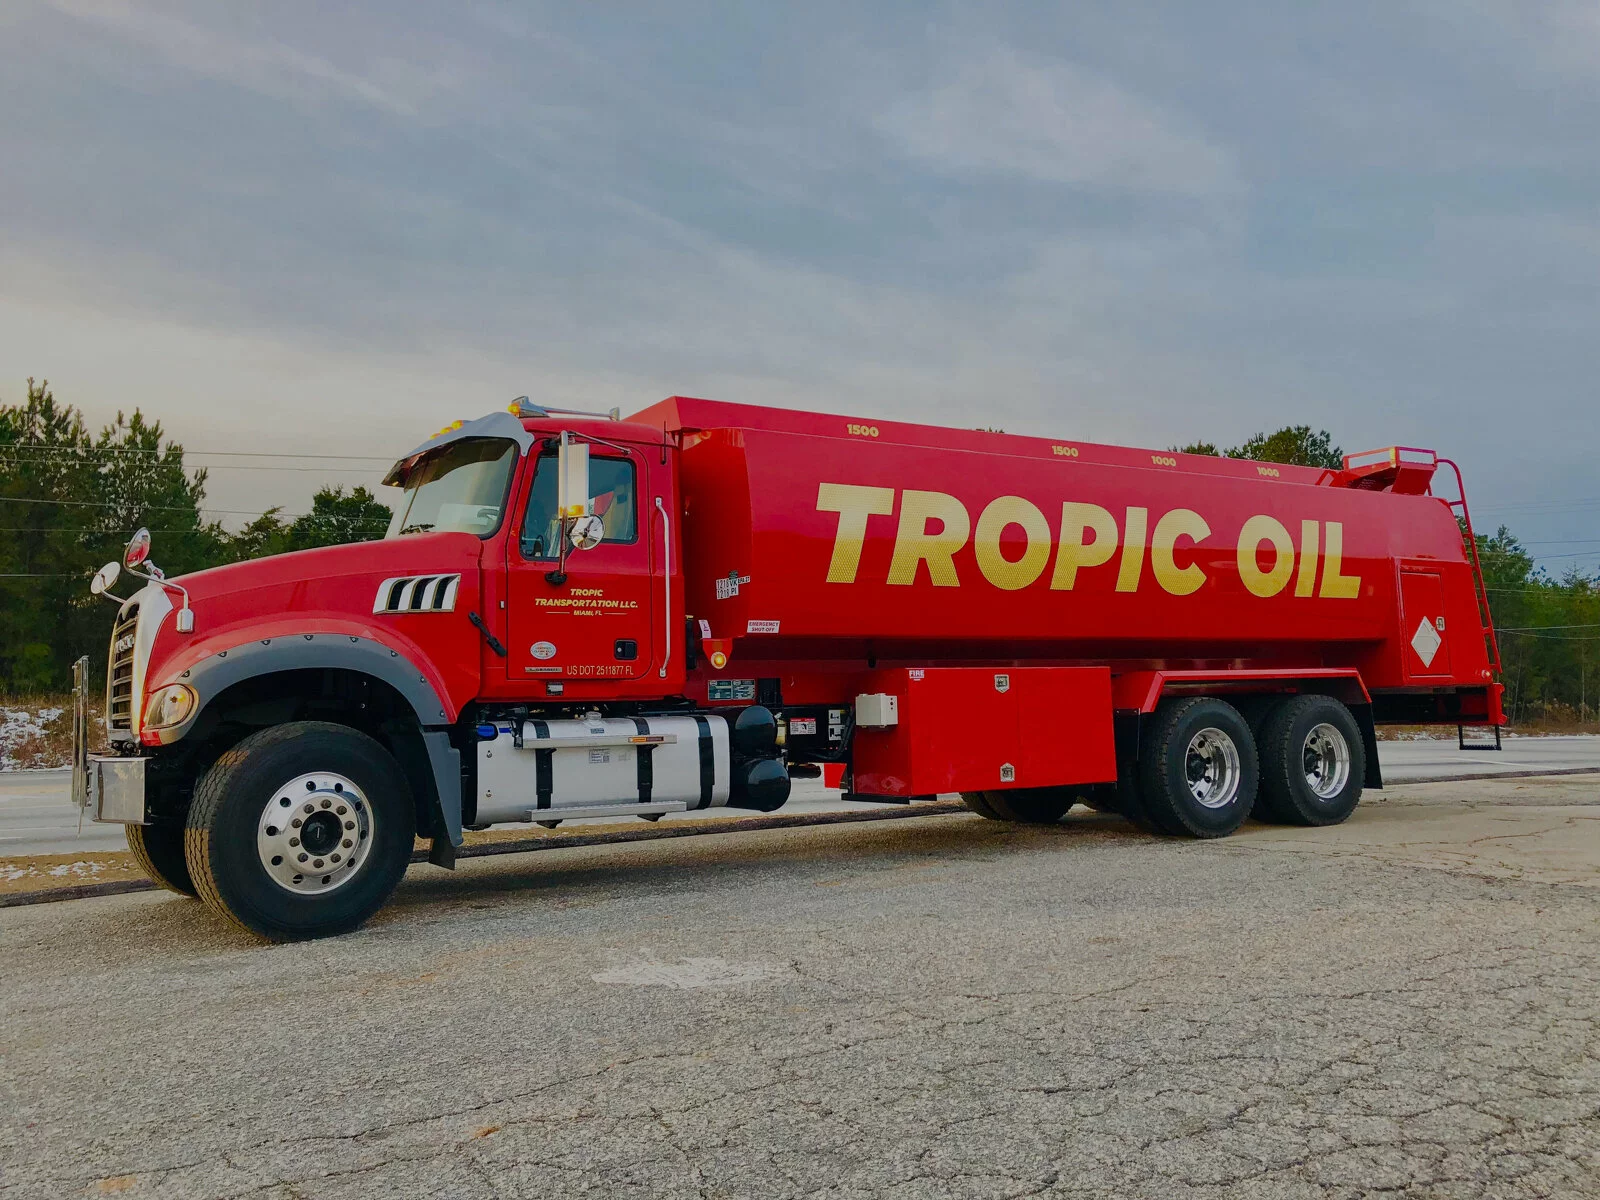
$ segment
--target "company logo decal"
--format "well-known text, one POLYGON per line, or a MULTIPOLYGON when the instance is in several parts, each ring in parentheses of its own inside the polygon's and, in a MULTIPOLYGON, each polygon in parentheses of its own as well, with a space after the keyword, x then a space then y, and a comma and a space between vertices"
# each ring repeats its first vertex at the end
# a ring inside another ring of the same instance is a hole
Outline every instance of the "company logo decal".
POLYGON ((535 607, 555 609, 580 616, 602 615, 636 610, 640 607, 638 599, 622 599, 608 598, 603 588, 573 588, 568 594, 553 596, 539 596, 535 598, 535 607))
MULTIPOLYGON (((935 588, 962 585, 953 557, 970 543, 979 572, 991 585, 1007 591, 1027 588, 1049 573, 1050 590, 1073 591, 1082 571, 1114 567, 1115 592, 1138 592, 1147 568, 1161 590, 1180 597, 1205 587, 1209 575, 1191 552, 1214 534, 1209 522, 1197 511, 1179 507, 1153 517, 1148 507, 1127 506, 1121 518, 1099 504, 1063 501, 1057 530, 1039 507, 1021 496, 1000 496, 985 505, 974 526, 970 512, 958 497, 939 492, 822 482, 815 509, 839 515, 826 580, 831 583, 856 583, 870 517, 892 517, 899 506, 892 558, 883 583, 910 587, 922 572, 935 588), (1025 533, 1021 556, 1008 559, 1001 548, 1002 535, 1013 525, 1025 533)), ((1238 576, 1250 595, 1274 597, 1292 585, 1294 596, 1352 600, 1361 593, 1361 577, 1344 573, 1344 525, 1338 521, 1301 520, 1298 544, 1283 522, 1265 513, 1246 519, 1233 542, 1238 576)))
POLYGON ((530 653, 534 658, 542 661, 551 659, 557 655, 557 648, 552 642, 540 640, 530 647, 530 653))

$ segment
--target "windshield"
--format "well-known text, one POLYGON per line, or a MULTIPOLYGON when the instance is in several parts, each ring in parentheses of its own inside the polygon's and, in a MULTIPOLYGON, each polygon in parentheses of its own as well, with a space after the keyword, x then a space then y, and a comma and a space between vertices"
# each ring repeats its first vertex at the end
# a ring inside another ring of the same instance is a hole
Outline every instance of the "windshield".
POLYGON ((386 536, 393 537, 426 532, 466 532, 488 537, 499 528, 517 447, 514 442, 498 439, 469 439, 448 444, 413 467, 405 482, 403 496, 397 505, 386 536))

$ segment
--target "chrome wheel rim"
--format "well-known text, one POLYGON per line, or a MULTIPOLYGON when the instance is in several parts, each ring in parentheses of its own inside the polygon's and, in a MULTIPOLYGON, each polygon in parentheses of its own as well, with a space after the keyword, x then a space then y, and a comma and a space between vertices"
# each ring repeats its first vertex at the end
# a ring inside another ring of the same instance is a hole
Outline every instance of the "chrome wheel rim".
POLYGON ((1340 794, 1349 782, 1351 771, 1351 752, 1346 738, 1337 727, 1326 723, 1315 725, 1308 733, 1302 748, 1303 767, 1308 786, 1317 799, 1328 800, 1340 794))
POLYGON ((1208 727, 1194 734, 1188 745, 1185 757, 1185 770, 1189 789, 1196 802, 1207 809, 1220 809, 1232 803, 1238 795, 1242 775, 1238 747, 1226 732, 1214 727, 1208 727))
POLYGON ((277 789, 267 803, 258 826, 257 849, 263 867, 272 881, 293 894, 306 895, 328 893, 346 885, 359 874, 372 849, 374 824, 371 806, 361 789, 349 778, 333 772, 316 772, 295 777, 277 789))

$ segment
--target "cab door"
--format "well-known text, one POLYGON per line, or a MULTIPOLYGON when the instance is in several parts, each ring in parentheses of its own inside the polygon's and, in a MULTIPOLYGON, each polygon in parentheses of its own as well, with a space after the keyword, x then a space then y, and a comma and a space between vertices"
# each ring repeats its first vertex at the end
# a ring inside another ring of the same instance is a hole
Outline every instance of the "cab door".
POLYGON ((655 568, 649 519, 639 499, 650 492, 647 457, 618 447, 594 445, 589 458, 590 511, 601 517, 605 536, 592 550, 567 549, 564 583, 551 582, 546 576, 558 570, 560 551, 557 512, 557 455, 547 452, 538 459, 533 480, 513 537, 507 539, 508 674, 512 680, 628 680, 643 677, 651 665, 655 568))

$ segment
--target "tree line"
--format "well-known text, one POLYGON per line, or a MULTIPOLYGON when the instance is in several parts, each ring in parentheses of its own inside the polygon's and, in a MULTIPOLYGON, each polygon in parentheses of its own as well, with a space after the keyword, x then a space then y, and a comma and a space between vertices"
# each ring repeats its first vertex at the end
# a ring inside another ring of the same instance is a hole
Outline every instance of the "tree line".
POLYGON ((56 402, 47 381, 28 380, 25 397, 19 403, 0 403, 0 693, 61 692, 67 688, 72 661, 87 652, 96 671, 104 671, 110 603, 87 594, 86 581, 106 560, 119 559, 129 535, 141 525, 152 529, 156 560, 169 576, 269 554, 382 537, 391 513, 367 488, 324 488, 315 495, 310 512, 288 519, 279 506, 267 510, 234 533, 205 514, 206 469, 186 470, 183 445, 166 437, 160 421, 150 421, 138 410, 92 432, 77 407, 56 402))
MULTIPOLYGON (((63 691, 73 659, 87 650, 97 671, 104 667, 108 603, 88 595, 85 582, 102 563, 118 557, 130 532, 143 524, 152 530, 162 568, 176 574, 280 552, 382 537, 392 514, 367 488, 324 488, 315 494, 310 512, 289 518, 275 506, 234 532, 205 516, 206 469, 186 470, 183 447, 137 410, 91 433, 78 408, 55 401, 47 382, 29 381, 21 403, 0 403, 0 693, 63 691)), ((1600 657, 1600 579, 1574 569, 1552 578, 1507 528, 1476 536, 1491 607, 1500 636, 1507 709, 1515 722, 1591 720, 1597 708, 1594 660, 1600 657)), ((1209 441, 1171 448, 1177 451, 1338 469, 1343 453, 1328 432, 1301 425, 1257 434, 1225 452, 1209 441)))

